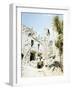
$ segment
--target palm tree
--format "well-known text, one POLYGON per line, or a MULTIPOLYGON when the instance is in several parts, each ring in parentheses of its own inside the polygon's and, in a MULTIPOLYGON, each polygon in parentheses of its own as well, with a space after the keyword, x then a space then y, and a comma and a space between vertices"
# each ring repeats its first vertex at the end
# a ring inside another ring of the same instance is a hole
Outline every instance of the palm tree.
POLYGON ((53 22, 55 29, 56 27, 56 31, 59 33, 57 34, 62 34, 63 32, 63 21, 60 20, 59 16, 55 16, 53 21, 54 23, 53 22))
POLYGON ((55 46, 59 49, 60 61, 61 64, 61 57, 63 53, 63 20, 61 21, 59 17, 60 16, 55 16, 53 20, 53 24, 56 29, 56 31, 58 34, 57 41, 55 42, 55 46))

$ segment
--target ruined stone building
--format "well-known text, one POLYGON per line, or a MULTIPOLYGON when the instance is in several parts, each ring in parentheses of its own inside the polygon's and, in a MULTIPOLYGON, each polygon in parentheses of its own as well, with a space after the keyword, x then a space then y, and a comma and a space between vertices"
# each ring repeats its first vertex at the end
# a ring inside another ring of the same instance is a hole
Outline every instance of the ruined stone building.
POLYGON ((39 52, 43 52, 42 49, 43 51, 43 46, 41 41, 37 34, 38 33, 32 30, 34 29, 24 26, 23 25, 22 34, 22 46, 21 44, 22 51, 21 49, 23 56, 24 54, 24 59, 27 63, 29 61, 36 60, 37 59, 37 55, 39 52))
POLYGON ((24 25, 22 29, 22 37, 21 41, 22 39, 21 43, 22 41, 21 45, 21 49, 23 50, 21 50, 23 58, 22 59, 26 62, 33 61, 34 59, 34 61, 38 60, 38 54, 42 54, 41 55, 44 60, 50 61, 50 56, 51 58, 54 54, 57 58, 56 51, 58 53, 55 46, 55 42, 53 38, 52 39, 50 38, 54 36, 51 36, 51 33, 49 29, 47 27, 44 31, 44 33, 43 38, 41 35, 41 37, 37 34, 38 33, 34 31, 32 27, 31 28, 24 25))

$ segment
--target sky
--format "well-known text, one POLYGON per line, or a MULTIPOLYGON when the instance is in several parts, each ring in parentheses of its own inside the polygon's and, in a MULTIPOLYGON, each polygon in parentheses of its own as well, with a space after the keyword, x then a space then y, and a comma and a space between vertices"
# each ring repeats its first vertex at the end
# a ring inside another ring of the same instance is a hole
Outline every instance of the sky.
POLYGON ((59 16, 62 20, 63 19, 63 15, 50 14, 46 13, 41 13, 43 14, 39 13, 32 13, 22 12, 22 21, 21 21, 23 26, 24 25, 25 25, 29 27, 33 27, 33 28, 38 34, 42 35, 44 32, 45 27, 46 28, 50 29, 52 25, 53 21, 53 17, 55 16, 59 16))

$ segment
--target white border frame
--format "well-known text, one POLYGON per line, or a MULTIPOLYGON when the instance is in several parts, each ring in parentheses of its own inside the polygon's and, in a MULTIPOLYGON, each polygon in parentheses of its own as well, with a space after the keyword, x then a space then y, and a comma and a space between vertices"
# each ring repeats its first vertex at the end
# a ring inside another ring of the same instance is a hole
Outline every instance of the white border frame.
POLYGON ((10 5, 10 84, 13 85, 17 85, 28 84, 32 85, 33 84, 41 84, 56 83, 69 82, 70 80, 70 78, 69 73, 70 75, 69 66, 69 62, 67 60, 66 54, 67 55, 66 51, 66 47, 67 47, 65 44, 67 43, 66 38, 67 40, 66 36, 67 38, 67 32, 66 32, 69 27, 69 18, 68 20, 69 13, 69 9, 63 8, 52 8, 48 7, 48 8, 43 7, 45 8, 37 7, 31 7, 27 6, 29 7, 25 6, 25 7, 22 5, 17 5, 14 4, 10 5), (21 78, 21 63, 20 65, 21 61, 21 55, 20 57, 21 53, 21 42, 20 44, 21 40, 21 12, 30 12, 41 13, 39 12, 44 13, 53 13, 60 14, 64 14, 64 44, 65 42, 64 46, 64 60, 65 60, 67 61, 65 61, 64 62, 64 76, 48 77, 38 78, 34 79, 36 78, 21 78))

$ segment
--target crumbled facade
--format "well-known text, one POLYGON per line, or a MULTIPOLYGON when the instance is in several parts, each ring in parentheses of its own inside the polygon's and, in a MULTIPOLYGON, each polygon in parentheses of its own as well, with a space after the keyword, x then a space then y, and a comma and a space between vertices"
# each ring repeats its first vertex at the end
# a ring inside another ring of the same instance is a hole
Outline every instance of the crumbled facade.
POLYGON ((41 37, 37 34, 38 33, 34 31, 33 28, 30 28, 26 26, 23 26, 22 31, 22 39, 21 43, 22 41, 21 45, 22 43, 21 48, 22 50, 21 51, 24 56, 23 59, 24 62, 29 62, 34 60, 35 61, 39 60, 38 59, 38 53, 41 53, 43 61, 44 60, 45 60, 50 63, 51 61, 52 63, 53 59, 50 58, 54 55, 55 55, 55 59, 54 60, 59 60, 58 50, 55 46, 55 42, 54 38, 53 40, 49 38, 51 37, 50 34, 51 36, 50 30, 46 28, 44 31, 46 32, 44 33, 43 37, 41 37))

